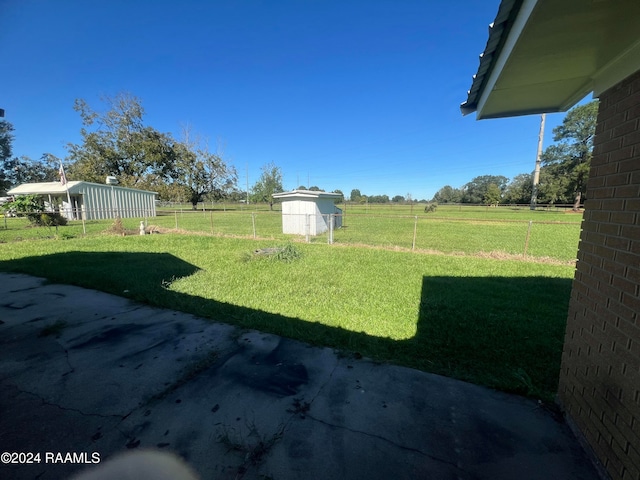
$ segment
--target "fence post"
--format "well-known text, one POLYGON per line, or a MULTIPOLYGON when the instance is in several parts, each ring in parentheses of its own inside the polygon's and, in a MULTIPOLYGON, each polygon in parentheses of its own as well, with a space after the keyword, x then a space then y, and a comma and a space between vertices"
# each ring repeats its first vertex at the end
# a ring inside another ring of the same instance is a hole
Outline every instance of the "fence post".
POLYGON ((341 221, 341 227, 346 227, 346 221, 347 203, 345 199, 344 204, 344 210, 342 214, 341 221))
POLYGON ((177 209, 175 212, 175 228, 177 231, 178 227, 178 220, 177 209))
POLYGON ((213 235, 214 231, 213 216, 213 209, 210 214, 210 222, 211 232, 213 235))
MULTIPOLYGON (((86 225, 84 216, 83 215, 82 219, 83 235, 86 236, 86 225)), ((6 219, 5 220, 6 222, 6 219)))
POLYGON ((255 212, 252 212, 252 218, 253 234, 253 238, 256 239, 256 229, 255 216, 255 212))
POLYGON ((329 217, 329 244, 333 244, 333 240, 334 222, 334 214, 330 214, 329 217))
POLYGON ((413 234, 412 251, 415 250, 416 239, 417 233, 417 228, 418 216, 415 216, 414 219, 414 230, 413 234))
POLYGON ((523 257, 524 255, 526 258, 527 253, 530 236, 532 224, 532 221, 529 221, 526 237, 525 242, 523 257))

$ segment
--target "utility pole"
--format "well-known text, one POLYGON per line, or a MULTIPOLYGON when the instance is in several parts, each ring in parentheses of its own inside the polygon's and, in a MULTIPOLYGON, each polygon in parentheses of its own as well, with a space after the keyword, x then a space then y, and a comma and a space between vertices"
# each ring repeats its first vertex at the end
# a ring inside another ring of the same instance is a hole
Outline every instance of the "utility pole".
POLYGON ((247 207, 249 204, 249 191, 248 172, 248 163, 246 166, 246 201, 247 207))
POLYGON ((541 116, 541 120, 537 152, 535 167, 533 177, 532 193, 530 207, 531 211, 536 209, 538 188, 540 172, 542 150, 543 144, 544 130, 546 114, 543 113, 541 116))

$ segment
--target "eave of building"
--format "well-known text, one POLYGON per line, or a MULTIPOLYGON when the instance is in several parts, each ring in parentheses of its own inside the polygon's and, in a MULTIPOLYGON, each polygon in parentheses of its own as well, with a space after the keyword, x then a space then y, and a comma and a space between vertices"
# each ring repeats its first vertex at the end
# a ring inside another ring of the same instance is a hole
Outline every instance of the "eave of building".
POLYGON ((92 186, 102 188, 113 188, 119 190, 124 190, 154 194, 158 192, 153 192, 125 187, 113 186, 81 181, 70 181, 64 185, 59 182, 51 182, 29 183, 22 184, 8 191, 8 195, 30 195, 34 194, 39 195, 63 195, 67 193, 74 194, 82 193, 83 186, 92 186))
POLYGON ((591 92, 596 96, 640 68, 640 0, 503 0, 490 30, 488 41, 466 101, 460 106, 463 114, 476 113, 478 119, 503 117, 550 112, 566 111, 591 92))
POLYGON ((310 199, 321 198, 338 199, 342 198, 342 195, 337 193, 332 193, 320 191, 302 190, 293 190, 293 191, 278 193, 273 195, 273 198, 282 199, 310 199))

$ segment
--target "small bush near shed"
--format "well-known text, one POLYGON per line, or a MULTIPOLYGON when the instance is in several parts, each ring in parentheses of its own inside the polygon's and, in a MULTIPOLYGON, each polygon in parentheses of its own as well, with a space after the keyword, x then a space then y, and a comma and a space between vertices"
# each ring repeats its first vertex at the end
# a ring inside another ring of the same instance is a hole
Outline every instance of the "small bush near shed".
POLYGON ((435 212, 438 206, 439 205, 435 202, 425 205, 424 212, 427 213, 435 212))
POLYGON ((3 204, 2 209, 8 216, 27 217, 32 226, 43 226, 47 227, 58 226, 63 226, 67 224, 66 218, 57 212, 46 212, 44 208, 44 204, 42 199, 36 195, 17 196, 13 201, 3 204))

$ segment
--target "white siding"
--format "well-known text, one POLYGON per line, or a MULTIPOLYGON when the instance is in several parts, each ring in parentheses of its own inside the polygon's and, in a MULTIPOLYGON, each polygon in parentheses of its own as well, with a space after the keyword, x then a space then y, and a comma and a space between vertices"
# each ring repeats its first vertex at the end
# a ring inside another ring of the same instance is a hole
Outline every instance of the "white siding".
POLYGON ((137 218, 152 217, 156 215, 155 206, 155 194, 151 192, 107 185, 85 183, 80 185, 77 192, 83 196, 84 210, 86 219, 103 219, 114 218, 116 214, 123 218, 137 218))
MULTIPOLYGON (((282 203, 282 211, 283 233, 288 234, 306 235, 308 226, 308 233, 313 236, 322 234, 329 229, 329 216, 339 212, 334 203, 333 199, 327 199, 317 198, 315 199, 284 199, 282 203)), ((339 222, 334 223, 334 226, 341 227, 341 217, 339 222)))

